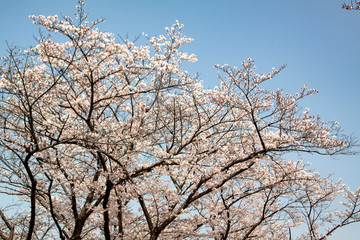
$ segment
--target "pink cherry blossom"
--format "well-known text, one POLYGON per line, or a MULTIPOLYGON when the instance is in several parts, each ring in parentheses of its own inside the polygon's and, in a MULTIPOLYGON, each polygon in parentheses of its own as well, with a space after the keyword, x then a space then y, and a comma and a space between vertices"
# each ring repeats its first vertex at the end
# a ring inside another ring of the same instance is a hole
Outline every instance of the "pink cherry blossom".
POLYGON ((103 20, 89 22, 84 10, 84 1, 78 1, 76 18, 52 16, 31 16, 34 22, 53 35, 65 37, 65 41, 59 42, 44 33, 38 37, 38 45, 23 52, 12 47, 0 62, 0 182, 0 191, 17 197, 17 214, 11 214, 11 207, 0 209, 0 237, 6 239, 261 239, 324 239, 339 228, 360 221, 360 190, 353 192, 340 182, 322 177, 300 159, 289 159, 288 153, 308 153, 330 155, 351 153, 353 139, 342 134, 336 122, 328 124, 299 105, 301 100, 318 92, 305 86, 295 94, 288 94, 284 90, 270 91, 263 88, 263 83, 276 77, 286 67, 273 68, 269 72, 257 74, 254 60, 249 58, 237 67, 214 65, 219 71, 219 85, 211 89, 205 89, 200 81, 183 69, 182 62, 196 62, 196 56, 183 50, 183 46, 193 40, 182 34, 183 26, 178 22, 165 30, 165 34, 147 38, 149 43, 141 46, 128 40, 118 41, 114 34, 100 31, 98 26, 103 20), (335 204, 342 199, 341 207, 335 204))

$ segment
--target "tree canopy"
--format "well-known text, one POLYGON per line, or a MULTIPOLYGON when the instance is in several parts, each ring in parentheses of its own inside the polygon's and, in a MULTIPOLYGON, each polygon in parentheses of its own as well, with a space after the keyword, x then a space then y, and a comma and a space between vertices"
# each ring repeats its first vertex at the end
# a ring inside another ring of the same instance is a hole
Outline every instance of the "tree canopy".
POLYGON ((195 55, 182 51, 182 46, 193 40, 182 34, 183 25, 178 22, 166 29, 166 34, 153 37, 145 37, 149 43, 138 46, 133 41, 117 39, 113 34, 100 31, 97 26, 103 20, 89 21, 84 9, 84 1, 78 1, 76 18, 52 16, 31 16, 35 23, 45 29, 37 39, 37 46, 25 50, 9 47, 8 54, 0 60, 0 157, 1 192, 18 198, 18 214, 12 214, 4 209, 0 210, 0 238, 5 239, 279 239, 324 239, 337 229, 360 220, 359 190, 352 192, 340 181, 334 182, 307 168, 307 164, 298 159, 288 159, 286 153, 297 152, 331 155, 350 153, 354 140, 342 134, 336 122, 326 123, 298 105, 302 99, 317 92, 305 86, 296 94, 292 95, 281 90, 269 91, 263 88, 263 83, 277 76, 284 68, 273 69, 266 73, 257 74, 253 59, 244 60, 238 67, 214 65, 219 71, 219 85, 212 89, 205 89, 200 81, 183 69, 183 63, 196 61, 195 55), (343 200, 340 207, 333 204, 340 196, 343 200), (294 232, 301 230, 297 237, 294 232))

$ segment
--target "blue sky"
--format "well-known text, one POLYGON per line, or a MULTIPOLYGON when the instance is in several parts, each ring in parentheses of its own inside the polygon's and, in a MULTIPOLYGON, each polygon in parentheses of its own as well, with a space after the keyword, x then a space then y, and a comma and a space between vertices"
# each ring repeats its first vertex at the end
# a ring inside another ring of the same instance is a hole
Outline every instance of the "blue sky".
MULTIPOLYGON (((279 76, 267 84, 270 89, 283 88, 290 93, 294 93, 305 84, 320 91, 318 94, 303 101, 302 107, 309 106, 312 114, 319 114, 326 121, 337 120, 347 134, 352 134, 360 140, 360 99, 359 95, 360 83, 359 75, 360 65, 360 11, 346 11, 341 9, 342 0, 304 0, 300 1, 282 0, 181 0, 135 0, 131 1, 119 0, 88 0, 86 9, 92 19, 103 17, 106 21, 99 27, 105 31, 112 32, 131 39, 144 32, 150 35, 164 34, 164 27, 172 25, 176 20, 185 25, 184 33, 196 40, 185 48, 190 52, 196 54, 199 61, 189 66, 189 71, 193 73, 198 72, 206 87, 217 85, 216 70, 211 66, 215 63, 237 65, 249 57, 254 58, 259 73, 268 72, 271 68, 287 64, 287 66, 279 76)), ((6 40, 11 44, 26 47, 36 44, 33 38, 39 31, 39 27, 32 24, 29 15, 40 15, 64 14, 72 16, 75 11, 75 0, 0 0, 0 56, 6 53, 6 40)), ((353 189, 360 186, 360 155, 352 156, 339 156, 335 159, 304 154, 303 159, 312 163, 312 167, 325 176, 329 173, 334 173, 333 179, 340 178, 353 189)), ((360 232, 360 224, 346 228, 329 239, 357 239, 360 232)))

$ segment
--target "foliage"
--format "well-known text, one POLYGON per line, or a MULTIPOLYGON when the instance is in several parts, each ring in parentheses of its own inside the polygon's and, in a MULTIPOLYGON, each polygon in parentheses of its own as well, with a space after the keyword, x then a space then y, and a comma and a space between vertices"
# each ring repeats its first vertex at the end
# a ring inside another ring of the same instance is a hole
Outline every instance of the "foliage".
POLYGON ((262 83, 275 77, 284 68, 275 69, 265 74, 256 74, 253 59, 244 60, 239 67, 219 66, 219 86, 209 90, 204 89, 201 82, 182 69, 182 61, 196 62, 195 56, 182 51, 180 47, 193 40, 181 34, 183 26, 177 22, 170 28, 166 28, 166 36, 150 37, 147 45, 137 46, 131 41, 118 42, 113 34, 101 32, 96 26, 103 20, 89 22, 83 8, 84 3, 80 0, 75 20, 65 16, 61 20, 56 16, 31 16, 35 23, 45 28, 50 35, 40 34, 37 46, 24 51, 11 47, 1 61, 0 74, 0 157, 1 193, 17 196, 19 214, 13 214, 7 209, 0 210, 0 238, 5 239, 258 239, 291 239, 295 228, 303 231, 298 239, 324 239, 338 228, 359 221, 359 205, 360 191, 352 192, 340 182, 333 182, 308 169, 301 160, 288 160, 285 153, 300 152, 330 155, 348 153, 353 140, 341 134, 336 124, 327 124, 297 105, 300 100, 316 92, 304 86, 299 93, 292 95, 279 90, 270 92, 262 88, 262 83), (343 207, 335 211, 331 204, 341 195, 344 199, 343 207), (57 34, 66 38, 64 42, 54 42, 51 34, 57 34))
POLYGON ((352 0, 350 4, 348 4, 344 3, 342 6, 343 9, 350 10, 359 10, 360 8, 360 1, 355 1, 355 5, 353 1, 352 0))

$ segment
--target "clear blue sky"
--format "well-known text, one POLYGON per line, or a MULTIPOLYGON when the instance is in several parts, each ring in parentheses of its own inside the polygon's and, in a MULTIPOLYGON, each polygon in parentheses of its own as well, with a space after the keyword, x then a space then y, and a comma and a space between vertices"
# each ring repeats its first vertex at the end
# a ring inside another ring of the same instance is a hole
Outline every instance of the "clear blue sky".
MULTIPOLYGON (((325 121, 338 120, 346 133, 352 134, 360 140, 360 80, 359 76, 360 66, 360 11, 346 11, 341 9, 342 0, 304 0, 300 1, 280 0, 166 0, 100 0, 88 0, 86 8, 92 19, 103 17, 106 21, 100 26, 103 30, 126 36, 131 39, 144 32, 150 35, 164 34, 164 27, 172 25, 176 20, 185 25, 184 33, 196 40, 186 47, 188 51, 197 55, 199 61, 189 67, 190 72, 198 72, 206 87, 217 85, 216 70, 211 67, 214 63, 236 65, 249 57, 254 59, 260 73, 267 72, 273 67, 287 64, 286 69, 267 85, 271 88, 282 88, 293 93, 304 84, 319 90, 318 94, 303 101, 303 106, 309 106, 312 114, 319 114, 325 121)), ((30 22, 28 15, 40 15, 64 14, 73 16, 76 0, 0 0, 0 55, 4 55, 6 48, 5 40, 16 45, 26 47, 36 44, 32 37, 38 33, 39 28, 30 22)), ((303 158, 312 163, 312 167, 325 176, 329 173, 334 173, 333 179, 340 178, 353 189, 360 186, 360 156, 340 156, 335 159, 310 155, 303 158)), ((332 240, 352 240, 359 239, 360 231, 360 224, 345 229, 331 237, 332 240)))

